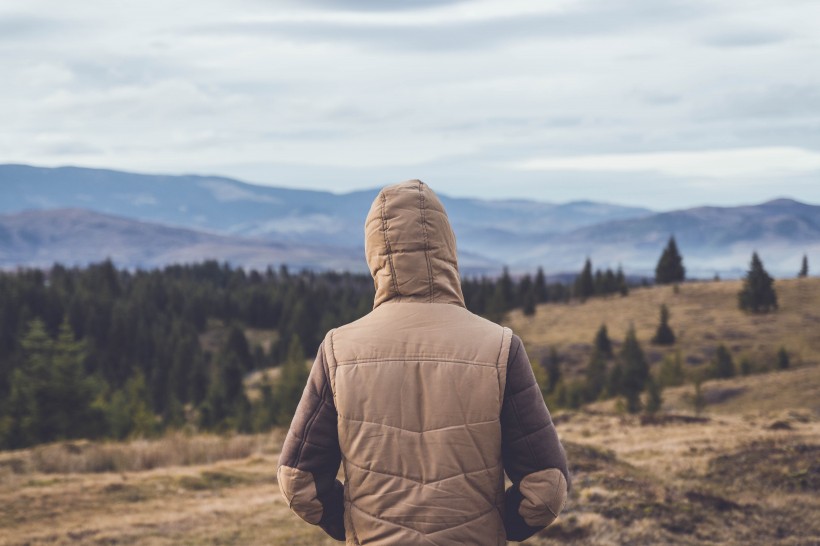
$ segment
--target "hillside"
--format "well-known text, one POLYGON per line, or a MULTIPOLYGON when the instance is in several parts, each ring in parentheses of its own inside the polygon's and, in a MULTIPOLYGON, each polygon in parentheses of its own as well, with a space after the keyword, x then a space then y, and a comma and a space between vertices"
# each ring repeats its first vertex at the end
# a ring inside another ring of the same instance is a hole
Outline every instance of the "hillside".
MULTIPOLYGON (((738 355, 746 355, 762 366, 780 344, 793 352, 793 368, 704 383, 706 405, 700 417, 694 418, 690 405, 691 384, 664 390, 663 418, 652 423, 617 411, 612 401, 594 403, 578 411, 553 410, 553 418, 568 455, 574 486, 562 517, 526 544, 550 546, 746 544, 803 546, 820 542, 820 494, 820 331, 819 327, 820 277, 776 282, 782 310, 768 316, 747 316, 734 309, 738 282, 685 283, 677 293, 669 286, 635 290, 626 298, 594 299, 582 305, 541 305, 533 318, 514 313, 506 321, 523 337, 533 361, 550 346, 555 346, 571 367, 580 372, 597 326, 605 320, 617 346, 631 320, 644 347, 655 361, 665 352, 648 347, 660 302, 669 305, 683 353, 701 360, 722 340, 738 355)), ((64 442, 0 454, 0 546, 59 544, 101 545, 114 543, 153 546, 181 544, 312 545, 335 543, 291 513, 279 494, 275 472, 284 429, 261 435, 216 437, 172 433, 161 439, 124 442, 64 442)), ((253 330, 253 343, 266 343, 273 331, 253 330)))
MULTIPOLYGON (((601 410, 552 412, 566 449, 574 484, 567 507, 556 523, 526 543, 536 545, 602 546, 615 544, 658 545, 742 544, 763 546, 816 544, 820 537, 816 514, 820 507, 820 442, 820 412, 798 408, 785 396, 774 406, 722 413, 710 405, 699 423, 672 422, 644 427, 638 418, 601 410)), ((117 543, 150 546, 185 544, 230 544, 288 546, 336 544, 317 529, 297 519, 282 499, 276 481, 276 465, 284 431, 276 430, 269 435, 220 437, 176 435, 157 440, 110 443, 73 442, 48 445, 22 451, 0 453, 1 546, 60 544, 96 545, 117 543)), ((725 380, 725 388, 743 384, 751 398, 764 398, 773 380, 800 399, 818 391, 820 376, 808 368, 725 380)))
POLYGON ((724 343, 731 352, 737 364, 741 358, 748 358, 757 366, 772 365, 779 347, 786 347, 795 365, 820 365, 820 277, 810 277, 803 279, 776 280, 775 284, 780 306, 779 312, 766 315, 752 315, 741 312, 737 306, 737 293, 742 286, 742 281, 684 283, 677 291, 671 286, 665 286, 633 289, 625 299, 618 296, 589 300, 585 303, 547 304, 539 306, 534 317, 526 317, 519 310, 510 314, 506 322, 525 342, 534 360, 545 354, 553 346, 572 369, 583 367, 589 358, 593 339, 600 325, 605 323, 616 350, 622 341, 630 324, 635 324, 637 336, 651 362, 659 362, 665 353, 680 350, 685 363, 695 365, 708 362, 719 344, 724 343), (671 315, 670 325, 679 339, 675 347, 665 348, 649 345, 658 323, 660 304, 667 304, 671 315))

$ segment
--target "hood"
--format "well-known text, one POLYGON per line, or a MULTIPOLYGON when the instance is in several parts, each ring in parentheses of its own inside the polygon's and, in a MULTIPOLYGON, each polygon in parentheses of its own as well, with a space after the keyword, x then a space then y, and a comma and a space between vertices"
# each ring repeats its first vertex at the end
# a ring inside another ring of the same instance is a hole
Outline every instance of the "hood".
POLYGON ((411 180, 383 188, 373 202, 365 223, 365 253, 376 291, 374 302, 374 308, 387 301, 408 302, 450 303, 464 307, 457 261, 456 241, 444 207, 432 190, 420 180, 411 180))

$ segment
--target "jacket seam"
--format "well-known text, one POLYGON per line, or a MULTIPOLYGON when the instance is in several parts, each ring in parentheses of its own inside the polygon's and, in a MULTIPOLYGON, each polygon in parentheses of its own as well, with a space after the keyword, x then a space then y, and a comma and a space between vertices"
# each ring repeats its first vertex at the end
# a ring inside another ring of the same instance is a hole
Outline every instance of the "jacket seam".
MULTIPOLYGON (((320 412, 319 410, 322 406, 320 403, 314 410, 311 415, 305 427, 304 437, 300 439, 300 444, 295 459, 295 464, 297 468, 299 465, 303 451, 304 446, 308 443, 307 437, 310 435, 310 431, 320 412)), ((311 445, 317 445, 312 443, 311 443, 311 445)))
POLYGON ((348 366, 360 364, 373 364, 389 362, 393 362, 406 363, 410 361, 419 363, 432 362, 439 362, 466 365, 474 365, 482 367, 497 368, 497 364, 490 362, 483 362, 459 359, 428 357, 423 355, 410 355, 399 358, 386 358, 382 357, 358 359, 337 362, 336 367, 343 366, 348 366))
POLYGON ((451 428, 472 426, 488 424, 498 422, 499 418, 494 418, 489 420, 469 423, 461 423, 453 425, 449 425, 432 429, 421 430, 421 431, 412 430, 392 425, 370 421, 357 419, 349 417, 339 414, 339 418, 346 421, 360 423, 364 423, 398 430, 405 432, 417 434, 421 434, 429 432, 435 432, 451 428))
POLYGON ((419 193, 421 223, 424 236, 424 251, 428 272, 428 286, 429 302, 433 303, 433 276, 429 253, 429 241, 426 223, 425 200, 423 192, 423 183, 419 181, 418 189, 419 193))
POLYGON ((433 485, 445 481, 473 474, 477 474, 483 472, 492 472, 496 467, 489 467, 451 475, 446 477, 427 481, 409 476, 379 470, 365 467, 347 459, 348 463, 355 467, 365 471, 398 478, 413 482, 422 486, 433 485))
POLYGON ((382 230, 386 248, 390 269, 391 280, 397 297, 403 297, 399 290, 397 282, 392 254, 392 250, 388 238, 385 214, 386 200, 386 196, 383 191, 381 194, 381 210, 382 230))
POLYGON ((492 512, 496 507, 494 506, 490 509, 482 512, 471 517, 465 521, 454 526, 448 527, 425 533, 424 533, 406 525, 377 516, 364 510, 351 501, 351 507, 377 520, 409 530, 420 535, 433 545, 434 543, 430 541, 429 537, 436 534, 446 531, 451 531, 468 524, 492 512))
MULTIPOLYGON (((535 462, 536 458, 535 452, 530 441, 529 436, 542 428, 544 428, 547 426, 539 427, 539 428, 524 435, 525 442, 527 446, 532 461, 535 462)), ((521 416, 514 398, 511 401, 516 418, 518 423, 522 423, 521 416)))

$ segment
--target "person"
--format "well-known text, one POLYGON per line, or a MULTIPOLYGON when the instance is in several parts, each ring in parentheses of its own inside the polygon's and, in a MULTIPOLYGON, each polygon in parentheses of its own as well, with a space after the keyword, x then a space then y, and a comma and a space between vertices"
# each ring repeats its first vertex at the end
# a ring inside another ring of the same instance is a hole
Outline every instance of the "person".
POLYGON ((374 201, 365 222, 365 255, 376 286, 373 310, 363 318, 326 333, 282 448, 276 478, 290 508, 308 523, 319 525, 328 535, 349 545, 499 545, 509 540, 523 541, 551 523, 563 509, 571 483, 566 458, 520 338, 507 329, 469 312, 464 305, 456 256, 456 241, 442 203, 426 184, 413 180, 383 188, 374 201), (344 486, 337 478, 340 463, 344 471, 344 486), (505 472, 512 483, 505 491, 505 472))

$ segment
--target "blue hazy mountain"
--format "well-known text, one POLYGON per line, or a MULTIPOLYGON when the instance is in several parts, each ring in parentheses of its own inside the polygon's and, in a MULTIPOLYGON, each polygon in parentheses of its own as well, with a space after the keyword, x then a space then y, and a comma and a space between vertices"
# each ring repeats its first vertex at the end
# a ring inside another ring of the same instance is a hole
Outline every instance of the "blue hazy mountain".
MULTIPOLYGON (((33 209, 82 208, 118 216, 224 234, 256 237, 279 241, 308 242, 318 244, 358 244, 362 239, 364 218, 379 189, 340 194, 254 185, 223 177, 145 175, 106 170, 69 167, 44 168, 21 165, 0 165, 0 214, 33 209)), ((441 197, 466 249, 473 246, 472 241, 482 243, 498 231, 504 239, 510 234, 538 234, 563 232, 609 220, 640 217, 652 213, 647 209, 583 202, 556 205, 522 200, 494 201, 441 197)))
MULTIPOLYGON (((0 266, 47 265, 54 262, 83 263, 111 257, 123 265, 147 267, 169 263, 214 258, 255 267, 284 263, 299 267, 363 270, 363 220, 378 189, 339 194, 253 185, 224 177, 147 175, 77 167, 45 168, 0 164, 0 266)), ((786 199, 745 207, 703 207, 657 214, 647 209, 588 202, 554 204, 523 200, 484 200, 441 196, 458 237, 461 266, 465 272, 498 272, 504 263, 521 272, 540 265, 552 273, 578 271, 587 255, 595 267, 624 267, 628 273, 650 274, 670 233, 675 235, 690 275, 741 275, 753 250, 758 250, 768 269, 776 274, 790 275, 797 271, 803 253, 820 258, 820 207, 786 199)))
POLYGON ((804 253, 820 263, 820 206, 806 204, 790 199, 777 199, 759 205, 731 207, 700 207, 654 214, 640 218, 606 222, 578 229, 559 236, 547 236, 521 257, 520 264, 550 260, 559 268, 577 264, 579 254, 590 256, 602 266, 622 264, 632 272, 652 273, 661 250, 673 233, 690 275, 704 277, 717 273, 739 276, 747 269, 752 252, 757 251, 771 273, 790 276, 797 273, 804 253))

